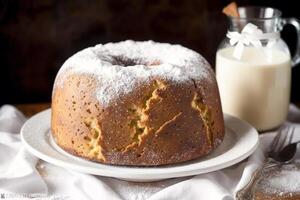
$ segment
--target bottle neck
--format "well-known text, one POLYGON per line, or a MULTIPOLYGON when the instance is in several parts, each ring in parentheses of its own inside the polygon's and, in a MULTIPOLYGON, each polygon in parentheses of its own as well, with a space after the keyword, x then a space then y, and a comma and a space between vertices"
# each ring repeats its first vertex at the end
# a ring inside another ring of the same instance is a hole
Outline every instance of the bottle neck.
POLYGON ((249 23, 251 23, 255 25, 265 33, 276 32, 280 31, 280 26, 279 28, 280 21, 279 23, 280 19, 278 18, 263 19, 257 18, 243 18, 229 17, 229 26, 228 30, 230 31, 234 31, 241 32, 245 26, 249 23))

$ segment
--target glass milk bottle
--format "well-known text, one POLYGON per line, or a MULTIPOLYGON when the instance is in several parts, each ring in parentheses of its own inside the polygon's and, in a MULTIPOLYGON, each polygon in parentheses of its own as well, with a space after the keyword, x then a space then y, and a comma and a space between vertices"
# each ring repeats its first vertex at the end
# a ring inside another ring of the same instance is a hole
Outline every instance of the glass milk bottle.
POLYGON ((288 111, 290 95, 291 75, 291 66, 296 65, 299 61, 300 48, 299 32, 300 24, 295 18, 285 19, 281 18, 281 13, 278 9, 257 7, 240 7, 238 10, 240 17, 229 17, 230 25, 226 37, 220 45, 216 55, 216 74, 219 87, 223 111, 226 113, 236 116, 248 122, 260 131, 270 130, 279 126, 285 121, 288 111), (285 24, 291 24, 295 26, 298 34, 298 48, 293 58, 291 58, 289 50, 286 44, 280 37, 280 32, 285 24))

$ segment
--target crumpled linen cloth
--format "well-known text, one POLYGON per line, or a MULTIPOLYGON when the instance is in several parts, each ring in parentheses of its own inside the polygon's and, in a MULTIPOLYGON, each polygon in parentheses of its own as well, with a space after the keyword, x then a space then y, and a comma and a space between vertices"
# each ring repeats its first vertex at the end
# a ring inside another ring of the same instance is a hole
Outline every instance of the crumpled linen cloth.
MULTIPOLYGON (((26 120, 22 113, 12 106, 5 105, 0 108, 0 199, 32 199, 30 198, 49 200, 73 199, 77 200, 97 200, 101 199, 118 200, 171 200, 175 199, 196 200, 229 200, 234 199, 235 193, 247 184, 255 170, 262 165, 264 159, 264 155, 272 139, 269 135, 260 135, 260 145, 256 151, 247 159, 237 164, 222 170, 200 175, 166 180, 156 182, 142 183, 129 182, 116 179, 85 174, 58 167, 40 160, 26 151, 21 142, 19 132, 21 127, 26 120)), ((287 123, 293 123, 296 127, 296 133, 300 136, 300 110, 291 104, 287 123)))

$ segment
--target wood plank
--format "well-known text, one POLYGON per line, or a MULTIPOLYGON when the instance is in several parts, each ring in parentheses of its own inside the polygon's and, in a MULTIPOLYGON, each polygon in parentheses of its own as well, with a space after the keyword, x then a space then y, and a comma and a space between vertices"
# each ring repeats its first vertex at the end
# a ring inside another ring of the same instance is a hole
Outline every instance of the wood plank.
POLYGON ((47 102, 48 103, 44 102, 46 103, 40 103, 24 104, 19 104, 15 105, 25 116, 29 117, 39 112, 49 108, 51 107, 51 103, 47 102))

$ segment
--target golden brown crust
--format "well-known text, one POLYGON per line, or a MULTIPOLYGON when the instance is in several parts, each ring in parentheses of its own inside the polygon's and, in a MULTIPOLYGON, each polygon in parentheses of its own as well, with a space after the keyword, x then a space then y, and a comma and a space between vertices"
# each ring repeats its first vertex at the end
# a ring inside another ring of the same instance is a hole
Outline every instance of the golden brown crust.
POLYGON ((107 107, 102 107, 97 100, 94 93, 96 78, 92 76, 81 74, 70 74, 64 77, 64 84, 60 87, 54 87, 52 102, 52 133, 59 146, 75 155, 99 162, 104 163, 122 165, 133 165, 146 166, 176 163, 194 159, 206 155, 220 144, 224 135, 224 124, 217 85, 213 73, 210 80, 190 80, 181 84, 167 80, 160 80, 153 77, 150 85, 142 84, 131 93, 122 97, 107 107))

